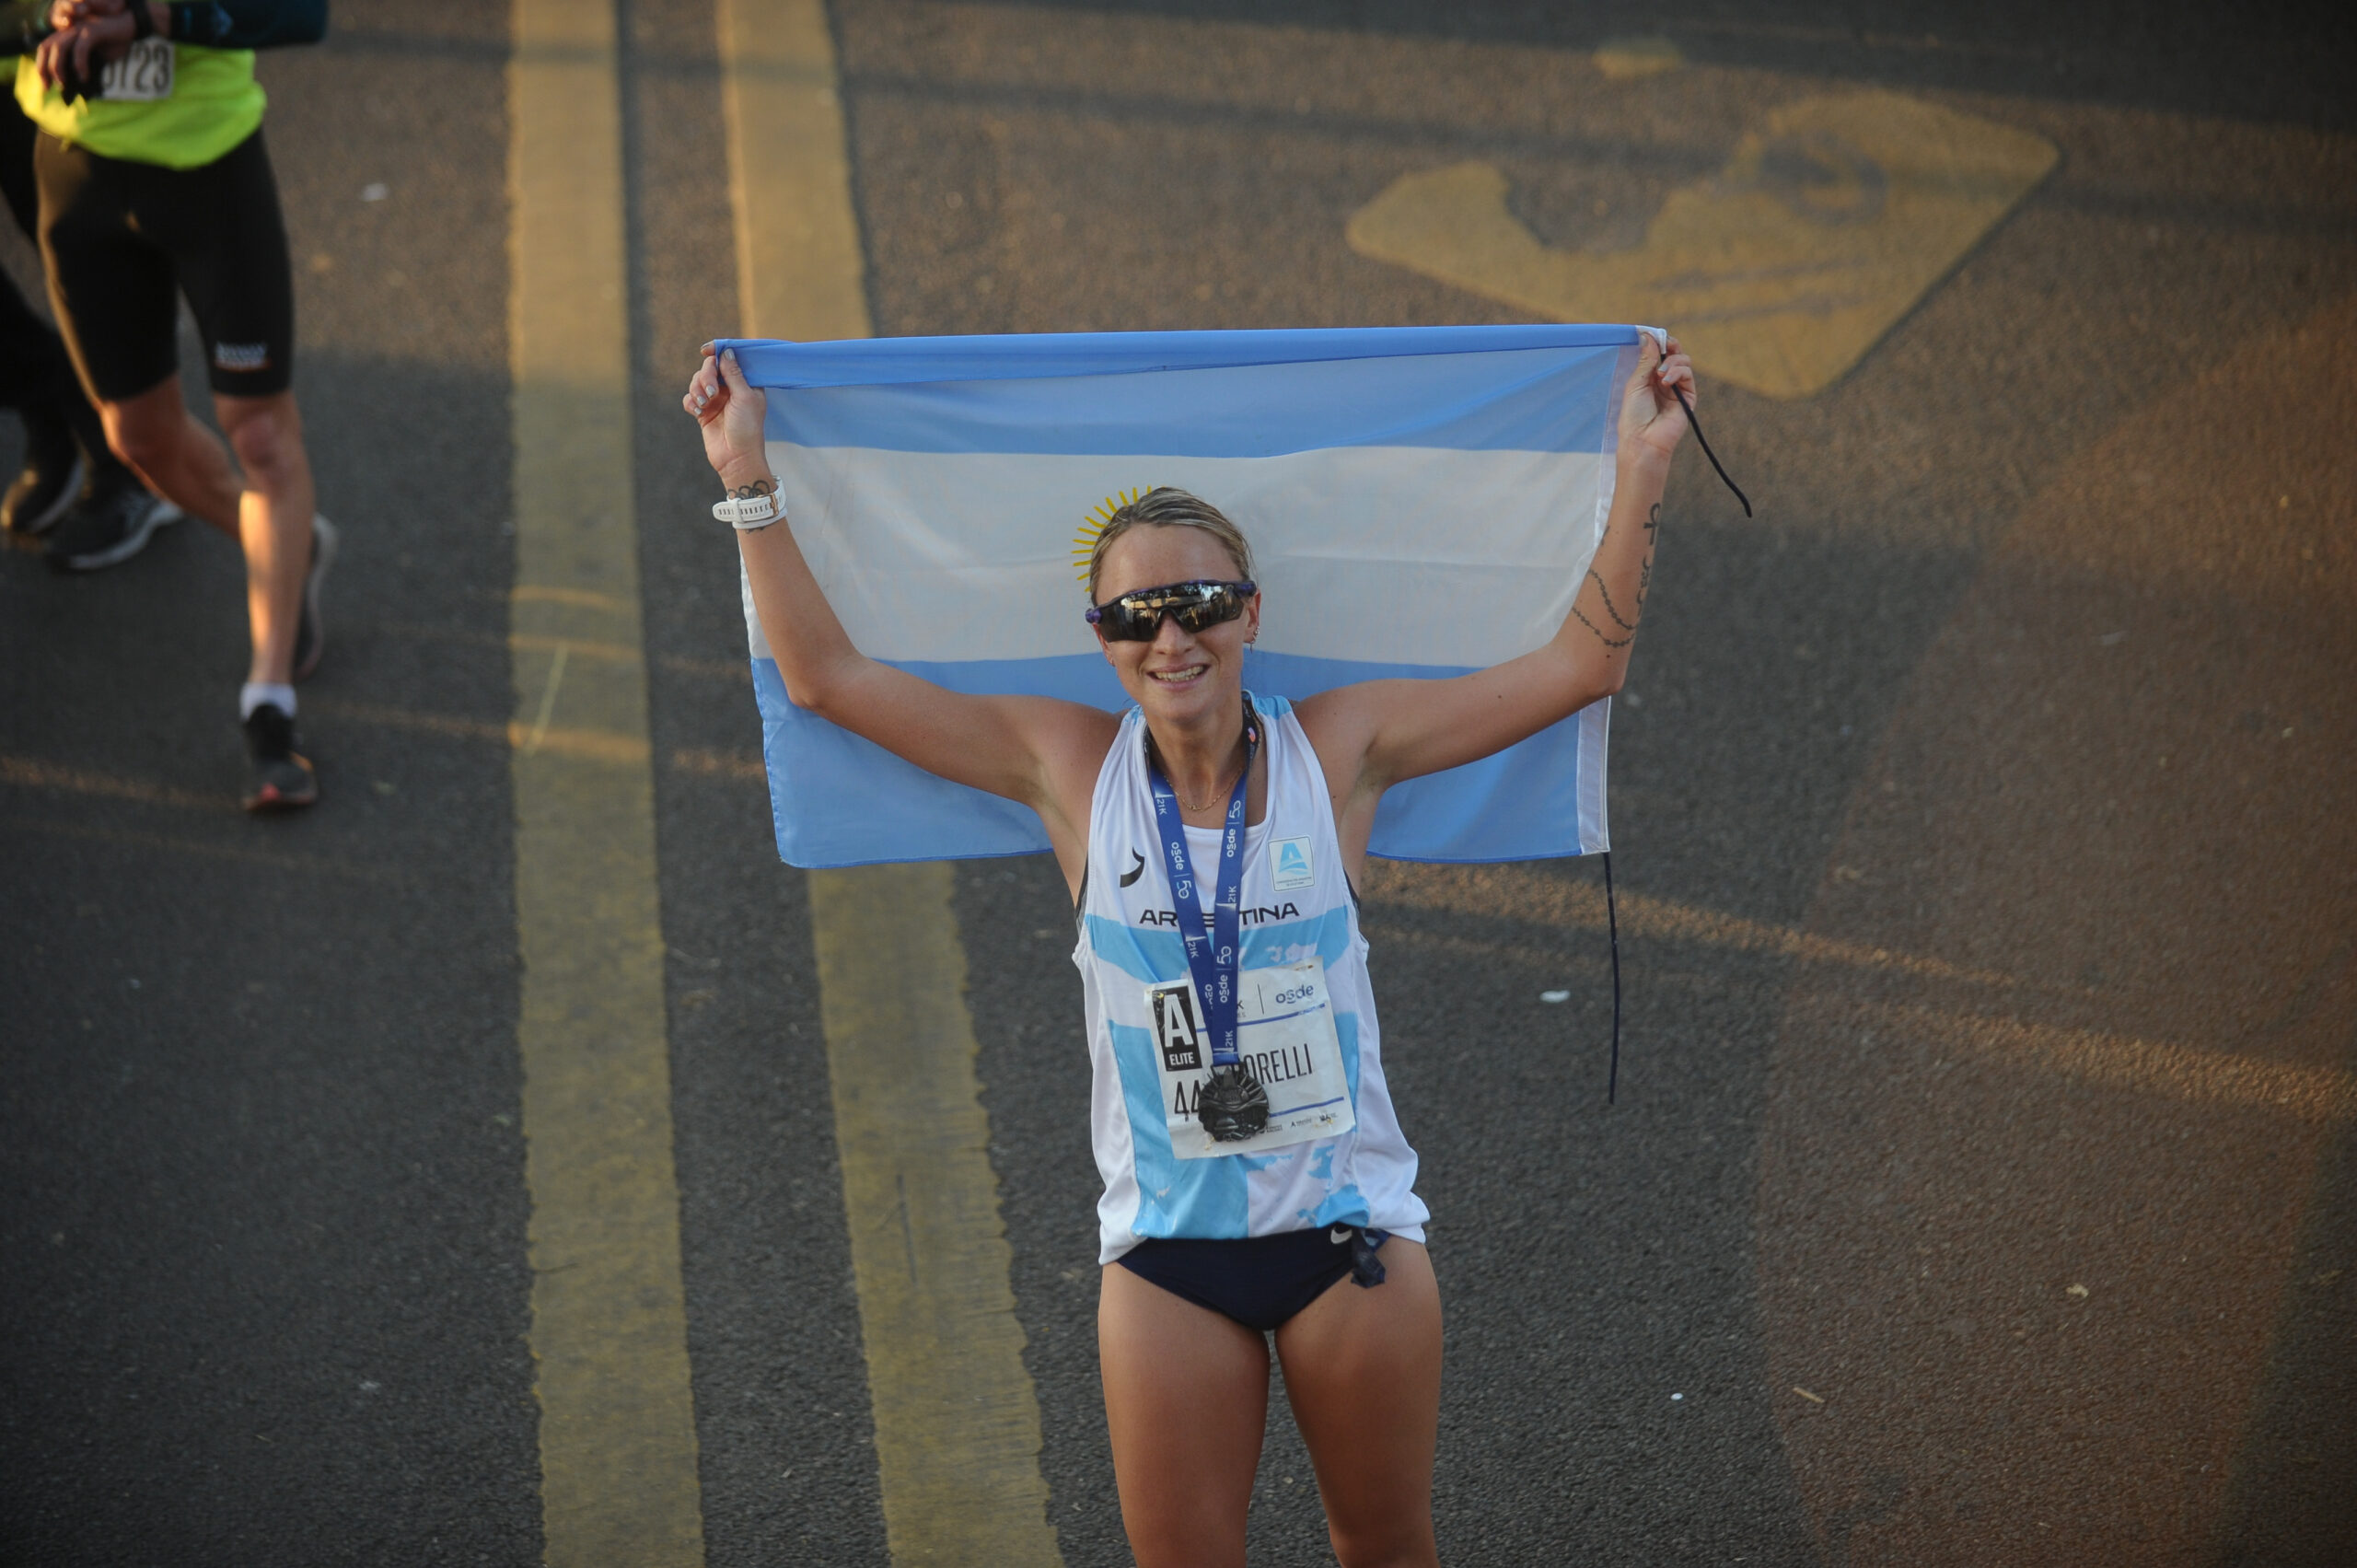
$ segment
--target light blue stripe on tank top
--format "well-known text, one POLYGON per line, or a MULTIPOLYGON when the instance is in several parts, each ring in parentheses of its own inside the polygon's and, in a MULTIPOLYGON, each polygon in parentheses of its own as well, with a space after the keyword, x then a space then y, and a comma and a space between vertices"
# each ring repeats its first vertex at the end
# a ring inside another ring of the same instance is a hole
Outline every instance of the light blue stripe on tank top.
MULTIPOLYGON (((1346 1183, 1328 1194, 1314 1214, 1303 1214, 1305 1225, 1364 1225, 1371 1223, 1371 1207, 1355 1183, 1346 1183)), ((1350 1097, 1354 1111, 1360 1103, 1361 1064, 1357 1014, 1337 1011, 1334 1020, 1350 1097)), ((1323 1164, 1313 1167, 1313 1174, 1321 1179, 1331 1179, 1331 1156, 1341 1145, 1340 1141, 1318 1152, 1323 1164)))
MULTIPOLYGON (((1189 974, 1182 940, 1175 932, 1135 926, 1091 912, 1084 918, 1090 952, 1139 981, 1155 984, 1184 978, 1189 974)), ((1299 962, 1306 949, 1329 967, 1339 962, 1350 946, 1347 912, 1336 908, 1315 919, 1289 921, 1250 927, 1245 936, 1240 962, 1243 969, 1261 969, 1299 962)))
POLYGON ((1151 1034, 1144 1028, 1108 1024, 1132 1132, 1133 1172, 1139 1193, 1139 1209, 1130 1226, 1133 1234, 1146 1237, 1240 1238, 1248 1235, 1250 1202, 1248 1174, 1236 1158, 1178 1159, 1170 1143, 1151 1034))
MULTIPOLYGON (((1259 969, 1302 961, 1303 949, 1313 950, 1320 961, 1330 968, 1349 950, 1350 938, 1347 911, 1337 907, 1317 917, 1250 926, 1242 935, 1240 966, 1245 969, 1259 969)), ((1175 935, 1169 939, 1178 946, 1175 935)))

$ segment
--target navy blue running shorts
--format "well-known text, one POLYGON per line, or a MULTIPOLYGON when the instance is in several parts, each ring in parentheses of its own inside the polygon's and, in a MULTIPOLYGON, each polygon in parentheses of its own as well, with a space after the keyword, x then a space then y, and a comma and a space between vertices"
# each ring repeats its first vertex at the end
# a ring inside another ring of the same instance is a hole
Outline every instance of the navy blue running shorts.
POLYGON ((1152 1239, 1142 1242, 1116 1260, 1120 1265, 1165 1290, 1260 1332, 1273 1332, 1348 1273, 1363 1288, 1381 1284, 1385 1270, 1374 1254, 1389 1237, 1386 1231, 1338 1225, 1245 1239, 1152 1239))

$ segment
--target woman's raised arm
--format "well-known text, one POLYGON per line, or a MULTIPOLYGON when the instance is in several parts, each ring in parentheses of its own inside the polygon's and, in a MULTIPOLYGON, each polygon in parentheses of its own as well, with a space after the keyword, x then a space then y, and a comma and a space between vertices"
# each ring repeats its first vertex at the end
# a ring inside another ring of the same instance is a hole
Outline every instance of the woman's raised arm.
MULTIPOLYGON (((1026 804, 1039 812, 1062 860, 1085 851, 1088 803, 1102 760, 1119 726, 1116 716, 1085 705, 1039 697, 958 694, 866 656, 854 646, 810 570, 785 520, 737 533, 756 610, 792 701, 939 776, 1026 804)), ((714 359, 710 346, 682 401, 701 427, 707 457, 732 498, 775 494, 764 443, 765 394, 748 384, 732 351, 714 359)))
POLYGON ((1660 505, 1673 456, 1686 430, 1674 389, 1695 389, 1691 363, 1670 337, 1666 355, 1649 335, 1642 334, 1639 364, 1621 393, 1614 498, 1604 533, 1568 616, 1553 639, 1537 650, 1485 670, 1446 680, 1380 680, 1335 689, 1303 701, 1299 714, 1326 771, 1347 854, 1363 849, 1381 792, 1394 784, 1488 757, 1620 689, 1649 588, 1660 505))

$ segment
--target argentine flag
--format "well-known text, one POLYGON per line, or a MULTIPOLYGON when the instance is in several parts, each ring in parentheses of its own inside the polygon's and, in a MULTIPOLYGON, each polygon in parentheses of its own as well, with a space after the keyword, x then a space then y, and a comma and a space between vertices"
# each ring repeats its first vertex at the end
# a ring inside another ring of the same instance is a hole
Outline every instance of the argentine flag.
MULTIPOLYGON (((1120 712, 1129 703, 1083 619, 1088 533, 1120 499, 1160 484, 1190 490, 1229 514, 1251 540, 1263 602, 1262 633, 1245 662, 1247 689, 1295 699, 1369 678, 1462 675, 1540 646, 1563 622, 1602 533, 1613 494, 1616 392, 1638 361, 1634 327, 1518 326, 1041 335, 813 343, 730 342, 750 383, 767 391, 767 452, 801 549, 857 648, 957 691, 1047 694, 1120 712)), ((744 599, 779 849, 789 864, 810 867, 1040 853, 1048 838, 1028 808, 933 776, 790 703, 747 592, 744 599)), ((1394 787, 1380 805, 1370 853, 1406 861, 1486 862, 1596 853, 1608 847, 1605 789, 1608 702, 1600 702, 1494 757, 1394 787)))

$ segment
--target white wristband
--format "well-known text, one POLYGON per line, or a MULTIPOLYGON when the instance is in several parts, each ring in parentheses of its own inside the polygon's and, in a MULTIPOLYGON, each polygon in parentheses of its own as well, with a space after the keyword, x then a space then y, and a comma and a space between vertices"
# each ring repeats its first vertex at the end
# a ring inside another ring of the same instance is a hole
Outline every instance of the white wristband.
POLYGON ((784 516, 784 507, 773 493, 726 499, 713 505, 713 515, 718 519, 729 522, 737 529, 749 531, 769 526, 784 516))

